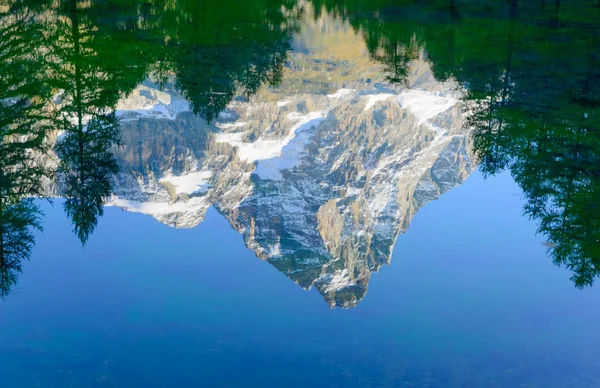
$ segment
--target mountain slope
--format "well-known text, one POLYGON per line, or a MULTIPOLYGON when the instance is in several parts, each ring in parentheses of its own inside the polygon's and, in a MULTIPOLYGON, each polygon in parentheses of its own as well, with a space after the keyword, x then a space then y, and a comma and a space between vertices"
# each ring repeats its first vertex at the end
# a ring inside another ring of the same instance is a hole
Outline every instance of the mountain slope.
POLYGON ((283 84, 276 88, 264 88, 249 101, 244 98, 235 99, 212 125, 188 112, 189 108, 175 90, 160 91, 150 82, 143 84, 118 106, 122 121, 124 147, 116 151, 122 170, 110 205, 148 214, 166 224, 176 227, 193 227, 201 222, 208 208, 213 205, 243 237, 247 246, 301 286, 307 288, 316 287, 331 307, 352 307, 365 296, 371 272, 390 262, 394 242, 407 228, 419 208, 464 181, 475 167, 469 145, 469 130, 463 123, 464 108, 460 102, 461 90, 454 82, 438 83, 424 58, 412 61, 406 87, 386 83, 378 65, 363 58, 368 51, 362 46, 347 61, 335 51, 329 57, 327 43, 352 39, 357 35, 340 21, 307 19, 295 46, 302 48, 290 53, 283 84), (302 36, 322 36, 310 29, 325 30, 328 38, 317 42, 302 40, 302 36), (328 67, 328 79, 324 80, 322 71, 312 72, 310 61, 321 67, 325 59, 328 67))

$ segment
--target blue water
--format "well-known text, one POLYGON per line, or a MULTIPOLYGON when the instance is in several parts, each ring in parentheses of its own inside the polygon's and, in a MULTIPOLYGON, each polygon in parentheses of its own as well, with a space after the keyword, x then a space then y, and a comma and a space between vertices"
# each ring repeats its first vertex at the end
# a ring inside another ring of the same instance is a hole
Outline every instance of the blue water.
POLYGON ((31 259, 25 266, 16 290, 0 305, 0 386, 5 387, 174 387, 178 386, 343 387, 355 386, 428 387, 491 387, 495 386, 600 387, 600 330, 600 288, 574 289, 567 271, 552 265, 535 224, 523 217, 521 193, 508 174, 486 180, 476 173, 462 185, 421 209, 404 235, 396 243, 391 264, 372 276, 367 296, 352 310, 331 310, 316 291, 304 291, 270 265, 257 259, 223 217, 212 209, 198 228, 176 230, 145 216, 109 207, 85 249, 80 246, 59 204, 45 206, 45 233, 39 234, 31 259))

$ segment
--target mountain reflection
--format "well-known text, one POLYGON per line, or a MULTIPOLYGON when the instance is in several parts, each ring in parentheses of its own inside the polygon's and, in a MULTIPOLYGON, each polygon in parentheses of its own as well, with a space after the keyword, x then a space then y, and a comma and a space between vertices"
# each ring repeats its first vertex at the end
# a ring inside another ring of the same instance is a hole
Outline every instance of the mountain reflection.
POLYGON ((438 1, 426 6, 407 0, 404 7, 392 8, 396 3, 388 0, 351 2, 324 0, 317 7, 344 17, 363 35, 373 58, 385 64, 392 80, 405 74, 406 64, 412 60, 415 44, 425 50, 437 79, 455 79, 469 91, 462 99, 469 110, 468 124, 474 128, 473 138, 475 151, 485 175, 493 175, 507 168, 523 191, 527 202, 523 212, 540 223, 538 231, 548 239, 549 254, 556 264, 565 266, 574 273, 572 279, 577 287, 591 285, 600 272, 600 214, 598 198, 600 139, 599 111, 600 103, 600 10, 596 2, 584 0, 565 2, 512 1, 508 2, 460 1, 438 1), (391 12, 380 12, 387 7, 391 12))
POLYGON ((571 269, 576 287, 591 285, 600 272, 600 127, 600 11, 595 0, 575 0, 570 2, 446 0, 428 2, 381 0, 315 0, 306 3, 289 0, 223 1, 199 4, 192 0, 108 2, 104 1, 41 1, 29 2, 13 1, 2 10, 0 124, 2 128, 1 269, 2 295, 7 294, 34 243, 32 228, 41 228, 40 212, 32 197, 64 197, 64 208, 82 245, 87 242, 107 204, 148 214, 175 227, 192 227, 201 222, 207 209, 213 205, 243 236, 247 246, 302 287, 316 287, 332 307, 352 307, 365 296, 371 273, 390 261, 393 245, 420 207, 463 182, 478 164, 486 176, 508 169, 525 194, 525 214, 538 221, 554 262, 571 269))
POLYGON ((370 60, 367 48, 344 21, 325 15, 318 17, 305 7, 301 35, 294 40, 294 50, 287 54, 288 64, 277 88, 264 88, 254 99, 235 98, 214 122, 208 123, 191 114, 173 84, 165 84, 162 93, 156 84, 145 82, 121 103, 123 147, 114 151, 122 168, 111 204, 128 210, 148 214, 169 225, 177 227, 194 227, 202 221, 208 208, 214 206, 243 237, 247 247, 304 288, 316 287, 331 307, 354 307, 366 294, 371 273, 390 261, 394 241, 408 226, 412 217, 420 207, 464 181, 474 168, 469 147, 470 131, 463 123, 458 85, 451 81, 441 83, 435 80, 428 64, 417 50, 407 66, 402 86, 391 83, 382 66, 370 60), (142 106, 150 106, 158 114, 140 113, 142 106), (327 68, 325 78, 320 68, 327 68))
POLYGON ((2 160, 2 273, 3 295, 7 293, 21 267, 21 261, 29 256, 34 240, 31 228, 40 228, 40 212, 32 197, 63 196, 65 213, 72 221, 75 233, 84 245, 102 216, 105 202, 111 196, 119 168, 114 153, 120 143, 120 120, 115 109, 118 102, 149 76, 162 83, 174 77, 178 89, 188 100, 193 112, 209 122, 215 119, 239 91, 248 96, 254 94, 262 83, 278 83, 294 27, 294 18, 289 4, 271 0, 233 6, 233 2, 214 2, 201 8, 194 2, 184 0, 173 3, 132 1, 124 4, 114 2, 69 0, 32 2, 15 0, 0 6, 2 92, 0 96, 3 155, 2 160), (207 10, 213 17, 206 19, 207 10))

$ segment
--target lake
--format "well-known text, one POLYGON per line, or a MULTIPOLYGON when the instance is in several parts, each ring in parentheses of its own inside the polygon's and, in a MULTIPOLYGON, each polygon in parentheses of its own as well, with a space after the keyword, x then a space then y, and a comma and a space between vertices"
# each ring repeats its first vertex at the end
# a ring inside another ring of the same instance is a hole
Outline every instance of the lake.
POLYGON ((420 1, 260 0, 243 2, 145 1, 13 1, 0 6, 0 128, 0 380, 5 387, 319 386, 336 387, 600 387, 599 345, 600 295, 594 284, 600 272, 600 10, 595 1, 564 2, 459 0, 420 1))

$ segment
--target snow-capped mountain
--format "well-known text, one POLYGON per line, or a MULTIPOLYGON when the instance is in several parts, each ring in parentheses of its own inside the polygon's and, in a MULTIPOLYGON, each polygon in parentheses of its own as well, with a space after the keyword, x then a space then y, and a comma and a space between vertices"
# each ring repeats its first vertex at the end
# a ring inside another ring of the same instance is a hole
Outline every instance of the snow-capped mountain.
MULTIPOLYGON (((469 149, 469 130, 464 127, 458 87, 451 83, 441 84, 434 80, 425 61, 415 61, 408 89, 381 84, 353 85, 328 94, 305 92, 265 101, 233 101, 212 125, 184 109, 159 118, 147 112, 123 121, 124 147, 116 151, 123 170, 117 180, 117 189, 109 204, 128 210, 147 214, 168 225, 184 228, 194 227, 202 221, 208 208, 214 206, 243 237, 247 246, 303 287, 316 287, 332 307, 352 307, 365 295, 371 273, 390 260, 395 240, 408 226, 412 217, 420 207, 463 181, 474 168, 469 149)), ((136 113, 146 106, 164 113, 180 96, 166 97, 142 84, 125 103, 136 113), (136 93, 142 105, 135 107, 136 93)))
POLYGON ((243 237, 247 247, 304 288, 316 287, 331 307, 353 307, 366 293, 371 273, 390 261, 394 242, 408 227, 413 216, 420 207, 463 182, 475 167, 469 144, 469 130, 463 120, 465 107, 460 103, 461 89, 451 81, 441 83, 435 80, 428 63, 423 58, 413 61, 406 87, 386 83, 381 66, 364 59, 368 52, 351 28, 339 21, 326 21, 339 24, 325 30, 340 42, 352 41, 355 61, 335 57, 322 42, 310 41, 310 29, 321 29, 324 21, 309 18, 295 44, 303 48, 290 53, 283 83, 278 88, 264 87, 254 98, 236 98, 212 124, 189 112, 189 105, 173 88, 160 89, 148 80, 120 102, 117 111, 122 123, 123 145, 115 151, 121 167, 114 194, 108 205, 147 214, 172 227, 191 228, 202 222, 208 208, 214 206, 243 237), (323 63, 322 58, 328 55, 328 79, 322 79, 322 73, 308 70, 323 63), (352 77, 346 76, 350 68, 354 68, 352 77))

